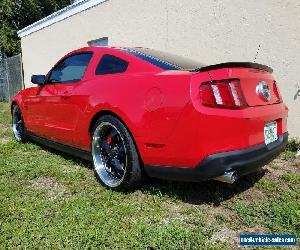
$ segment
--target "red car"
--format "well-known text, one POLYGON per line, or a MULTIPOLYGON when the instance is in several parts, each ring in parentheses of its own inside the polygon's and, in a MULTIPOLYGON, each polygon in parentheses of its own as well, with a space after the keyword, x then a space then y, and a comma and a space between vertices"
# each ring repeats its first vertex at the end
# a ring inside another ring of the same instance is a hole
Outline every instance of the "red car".
POLYGON ((115 189, 131 188, 139 184, 145 175, 159 178, 184 181, 198 181, 214 179, 232 183, 240 176, 247 174, 268 163, 281 152, 288 140, 287 125, 287 108, 283 103, 276 82, 273 78, 271 68, 260 64, 243 62, 227 63, 208 66, 188 59, 163 52, 145 48, 103 47, 87 47, 71 52, 61 59, 46 75, 33 75, 32 80, 37 86, 23 90, 14 97, 11 104, 12 116, 12 127, 16 140, 21 142, 30 139, 49 146, 93 161, 95 174, 99 181, 107 187, 115 189))

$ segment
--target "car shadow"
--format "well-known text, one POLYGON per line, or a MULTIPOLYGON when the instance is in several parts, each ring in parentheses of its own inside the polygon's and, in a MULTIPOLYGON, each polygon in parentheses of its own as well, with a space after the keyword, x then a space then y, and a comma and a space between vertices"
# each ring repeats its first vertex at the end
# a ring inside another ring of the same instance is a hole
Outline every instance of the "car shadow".
MULTIPOLYGON (((146 180, 138 189, 145 193, 153 195, 160 195, 167 196, 171 198, 179 199, 184 202, 189 204, 196 205, 207 204, 215 206, 219 206, 221 202, 225 201, 245 191, 254 186, 256 182, 262 178, 265 174, 266 170, 262 168, 256 172, 250 174, 239 179, 233 184, 222 183, 222 182, 212 180, 203 182, 183 182, 169 181, 152 178, 147 178, 146 180)), ((59 155, 65 159, 73 162, 76 164, 89 169, 93 169, 92 162, 78 158, 66 153, 48 147, 41 144, 38 144, 42 149, 51 153, 59 155)), ((130 193, 135 192, 135 190, 123 192, 126 193, 130 193)))
POLYGON ((34 143, 36 145, 38 145, 41 149, 50 153, 53 154, 57 155, 65 159, 66 160, 71 161, 75 164, 89 169, 93 169, 92 163, 90 161, 86 160, 83 159, 72 155, 67 153, 65 153, 56 149, 49 147, 39 143, 31 142, 34 143))
POLYGON ((237 180, 235 183, 231 184, 224 183, 212 180, 203 182, 195 183, 177 182, 171 181, 167 181, 155 179, 149 179, 141 188, 142 191, 155 195, 164 195, 173 198, 179 199, 184 202, 189 204, 196 205, 207 204, 215 206, 219 206, 221 202, 225 201, 245 191, 254 186, 255 183, 265 175, 266 171, 267 170, 261 169, 259 171, 252 173, 237 180))

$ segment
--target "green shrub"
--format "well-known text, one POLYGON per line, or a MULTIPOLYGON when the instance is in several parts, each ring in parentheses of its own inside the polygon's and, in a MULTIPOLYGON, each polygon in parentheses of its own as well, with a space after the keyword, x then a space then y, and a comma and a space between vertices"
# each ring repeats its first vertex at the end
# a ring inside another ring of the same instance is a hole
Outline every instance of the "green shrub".
POLYGON ((295 152, 296 153, 300 148, 300 139, 298 138, 291 138, 289 141, 287 146, 286 147, 285 151, 295 152))

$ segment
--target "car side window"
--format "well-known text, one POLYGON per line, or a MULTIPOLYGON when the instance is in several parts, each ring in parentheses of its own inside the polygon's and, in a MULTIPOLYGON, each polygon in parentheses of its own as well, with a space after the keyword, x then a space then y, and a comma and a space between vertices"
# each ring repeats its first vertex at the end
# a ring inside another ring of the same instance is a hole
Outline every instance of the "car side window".
POLYGON ((122 59, 112 55, 105 54, 101 59, 96 69, 96 70, 95 74, 98 75, 110 74, 121 73, 126 71, 128 66, 128 62, 122 59))
POLYGON ((49 83, 62 83, 77 82, 81 80, 82 79, 86 69, 92 57, 92 52, 87 52, 89 53, 83 53, 72 55, 64 59, 57 64, 51 71, 48 80, 49 83))

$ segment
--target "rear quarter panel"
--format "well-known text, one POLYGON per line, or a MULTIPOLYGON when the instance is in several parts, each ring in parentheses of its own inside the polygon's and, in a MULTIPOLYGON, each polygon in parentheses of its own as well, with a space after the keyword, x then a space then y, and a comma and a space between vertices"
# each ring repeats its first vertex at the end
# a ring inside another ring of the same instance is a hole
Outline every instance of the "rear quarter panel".
POLYGON ((147 147, 148 144, 166 144, 169 138, 184 107, 189 100, 189 76, 185 74, 179 75, 166 74, 153 72, 141 73, 119 74, 97 76, 90 80, 78 86, 77 90, 88 105, 85 108, 81 121, 77 130, 79 135, 80 141, 78 146, 86 150, 90 150, 90 135, 88 131, 91 121, 96 114, 102 111, 111 111, 121 118, 132 134, 137 144, 142 158, 148 152, 147 147))

